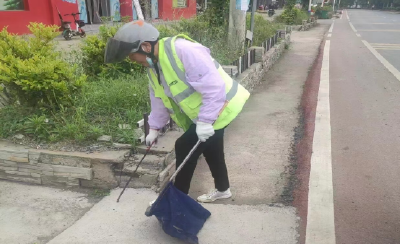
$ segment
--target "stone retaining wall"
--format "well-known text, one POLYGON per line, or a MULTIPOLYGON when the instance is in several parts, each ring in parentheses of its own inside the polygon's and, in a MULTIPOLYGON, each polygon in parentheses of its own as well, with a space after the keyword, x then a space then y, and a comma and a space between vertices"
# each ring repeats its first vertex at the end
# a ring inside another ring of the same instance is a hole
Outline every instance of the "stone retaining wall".
POLYGON ((90 153, 54 151, 30 149, 23 146, 4 141, 0 141, 0 179, 50 186, 65 187, 77 187, 111 189, 119 186, 123 187, 131 176, 134 177, 128 186, 133 188, 152 187, 159 190, 169 179, 170 172, 175 169, 174 141, 184 132, 176 130, 174 131, 168 131, 165 135, 160 137, 157 145, 153 147, 143 162, 139 167, 137 172, 133 173, 146 148, 145 146, 139 146, 134 155, 132 149, 90 153))
POLYGON ((114 176, 113 169, 126 161, 126 157, 130 154, 130 150, 105 152, 88 154, 77 152, 56 152, 43 150, 27 149, 25 147, 2 141, 0 143, 0 179, 12 180, 17 181, 45 185, 67 187, 80 187, 113 188, 117 186, 118 182, 114 176))

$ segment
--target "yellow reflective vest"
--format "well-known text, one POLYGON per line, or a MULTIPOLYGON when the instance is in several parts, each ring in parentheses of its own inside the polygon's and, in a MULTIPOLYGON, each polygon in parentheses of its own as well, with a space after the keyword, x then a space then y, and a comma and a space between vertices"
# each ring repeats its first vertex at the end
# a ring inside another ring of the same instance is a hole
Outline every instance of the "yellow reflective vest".
MULTIPOLYGON (((165 93, 163 86, 158 82, 157 75, 149 67, 148 74, 150 84, 154 91, 155 97, 162 99, 164 105, 168 110, 171 117, 177 125, 186 131, 192 123, 196 123, 202 102, 202 96, 188 83, 186 79, 184 67, 175 50, 175 40, 178 38, 183 38, 193 42, 196 42, 184 35, 179 35, 169 38, 164 38, 159 41, 159 59, 158 61, 161 66, 164 78, 174 99, 169 98, 165 93)), ((240 113, 250 94, 244 87, 234 80, 225 72, 220 64, 214 60, 215 65, 221 76, 225 82, 226 100, 225 104, 221 110, 217 119, 213 125, 215 130, 221 129, 225 127, 240 113)))

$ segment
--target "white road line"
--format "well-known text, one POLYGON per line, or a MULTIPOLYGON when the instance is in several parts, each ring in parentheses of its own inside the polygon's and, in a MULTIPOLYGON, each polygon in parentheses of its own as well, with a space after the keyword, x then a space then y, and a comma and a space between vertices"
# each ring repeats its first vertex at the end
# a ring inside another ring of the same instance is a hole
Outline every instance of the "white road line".
POLYGON ((355 33, 357 32, 357 31, 351 22, 349 22, 350 26, 355 33))
POLYGON ((358 33, 356 33, 357 37, 361 37, 362 36, 358 33))
POLYGON ((344 13, 342 12, 340 19, 342 19, 344 13))
POLYGON ((328 32, 331 33, 332 33, 334 25, 335 22, 333 21, 328 32))
POLYGON ((346 14, 347 20, 351 21, 350 20, 350 19, 347 11, 346 10, 346 14))
POLYGON ((364 44, 371 52, 386 68, 400 81, 400 74, 399 70, 398 70, 391 64, 380 54, 367 42, 367 41, 363 40, 362 41, 364 44))
POLYGON ((309 183, 308 206, 308 211, 306 233, 306 244, 336 244, 335 234, 334 213, 333 193, 332 170, 331 145, 330 105, 329 98, 329 62, 330 40, 326 40, 324 49, 317 106, 316 113, 314 134, 311 161, 311 165, 309 183))
POLYGON ((326 36, 329 38, 333 35, 330 33, 326 36))

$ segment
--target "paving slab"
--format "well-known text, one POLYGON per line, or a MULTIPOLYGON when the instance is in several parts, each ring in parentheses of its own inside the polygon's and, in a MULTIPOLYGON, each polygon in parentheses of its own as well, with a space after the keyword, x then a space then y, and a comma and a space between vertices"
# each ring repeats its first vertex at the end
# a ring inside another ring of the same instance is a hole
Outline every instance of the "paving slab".
MULTIPOLYGON (((318 49, 326 31, 330 28, 328 23, 324 23, 307 31, 301 32, 292 32, 290 48, 266 74, 262 83, 250 97, 242 112, 228 127, 225 134, 225 155, 231 186, 234 196, 234 201, 230 200, 221 201, 221 203, 240 204, 265 204, 285 201, 282 197, 288 184, 290 177, 287 170, 291 163, 290 158, 291 148, 300 115, 298 110, 303 92, 303 88, 309 72, 318 54, 318 49)), ((214 187, 214 182, 204 157, 199 163, 196 169, 190 192, 192 196, 200 195, 207 192, 214 187)))
MULTIPOLYGON (((52 240, 47 244, 127 244, 135 243, 158 244, 184 244, 184 243, 164 233, 155 217, 146 217, 144 213, 150 200, 155 199, 156 195, 153 191, 140 189, 127 189, 118 204, 116 200, 121 189, 114 189, 111 194, 97 204, 71 227, 52 240)), ((205 206, 212 214, 198 235, 200 243, 213 244, 245 243, 250 244, 291 244, 296 243, 297 237, 296 225, 297 220, 295 209, 291 207, 270 207, 266 205, 254 206, 238 206, 214 204, 205 204, 205 206)))
POLYGON ((2 154, 10 154, 12 155, 13 153, 19 155, 27 154, 36 156, 36 161, 39 157, 39 153, 43 154, 56 156, 77 157, 87 159, 92 159, 100 161, 98 162, 111 163, 122 163, 125 159, 125 155, 129 154, 130 150, 109 151, 88 153, 80 152, 72 152, 54 151, 38 149, 31 149, 25 146, 16 144, 5 140, 0 140, 0 159, 2 154))
POLYGON ((95 202, 90 200, 87 194, 40 186, 29 185, 4 181, 0 180, 0 243, 9 244, 43 244, 70 226, 82 216, 87 211, 93 206, 95 202))

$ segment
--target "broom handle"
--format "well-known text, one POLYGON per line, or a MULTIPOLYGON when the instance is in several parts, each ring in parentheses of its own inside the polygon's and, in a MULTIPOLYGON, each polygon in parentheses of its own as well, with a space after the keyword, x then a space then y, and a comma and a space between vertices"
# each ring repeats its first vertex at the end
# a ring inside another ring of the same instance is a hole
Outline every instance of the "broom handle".
POLYGON ((190 158, 196 149, 197 149, 201 142, 199 139, 197 142, 188 154, 184 160, 176 170, 174 174, 171 176, 170 181, 173 181, 177 175, 186 163, 190 158))

